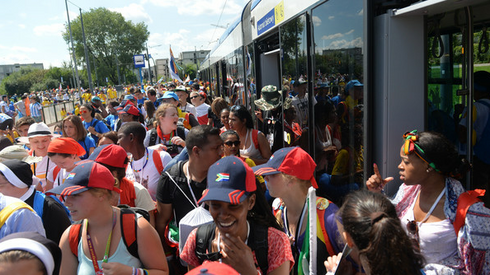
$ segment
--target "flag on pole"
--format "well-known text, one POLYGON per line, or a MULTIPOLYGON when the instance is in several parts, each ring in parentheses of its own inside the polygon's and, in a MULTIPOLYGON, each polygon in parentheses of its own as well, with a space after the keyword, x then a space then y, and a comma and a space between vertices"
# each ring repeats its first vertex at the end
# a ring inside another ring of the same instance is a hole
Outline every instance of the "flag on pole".
POLYGON ((178 74, 178 71, 176 63, 174 58, 173 53, 170 46, 170 53, 169 70, 170 74, 172 79, 178 80, 179 82, 183 82, 180 78, 178 74))
POLYGON ((190 75, 188 75, 185 81, 186 82, 190 82, 191 80, 190 79, 190 75))
POLYGON ((62 91, 62 84, 60 83, 59 87, 59 91, 62 91))

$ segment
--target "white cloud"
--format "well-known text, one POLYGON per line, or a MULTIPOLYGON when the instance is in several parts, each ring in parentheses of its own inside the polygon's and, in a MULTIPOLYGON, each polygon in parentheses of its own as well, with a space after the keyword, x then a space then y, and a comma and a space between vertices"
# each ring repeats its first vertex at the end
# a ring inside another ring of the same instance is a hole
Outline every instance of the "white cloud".
POLYGON ((33 52, 37 52, 37 49, 35 48, 17 46, 9 47, 2 45, 0 45, 0 50, 4 50, 9 52, 20 53, 22 52, 26 53, 33 52))
POLYGON ((329 35, 325 35, 321 38, 324 40, 334 39, 343 37, 344 35, 340 33, 336 33, 336 34, 329 35))
POLYGON ((64 29, 64 24, 60 23, 56 23, 56 24, 36 26, 33 30, 35 34, 35 35, 40 36, 61 36, 61 35, 65 28, 64 29))
POLYGON ((27 27, 23 24, 18 24, 19 28, 24 29, 27 27))
POLYGON ((355 48, 359 48, 363 46, 363 42, 361 37, 359 37, 355 39, 350 41, 344 40, 346 39, 341 40, 333 41, 330 45, 325 48, 328 49, 338 49, 355 48))
POLYGON ((324 35, 321 39, 325 40, 329 40, 334 39, 341 38, 347 35, 351 35, 355 30, 353 29, 343 34, 342 33, 338 33, 329 35, 324 35))
POLYGON ((321 25, 322 21, 318 16, 313 16, 312 19, 313 22, 315 27, 317 27, 321 25))
POLYGON ((205 14, 208 15, 219 15, 223 11, 223 14, 236 14, 244 8, 245 4, 240 2, 238 4, 236 0, 169 0, 149 0, 149 2, 156 6, 168 8, 173 7, 177 8, 177 12, 181 15, 192 16, 196 16, 205 14), (224 10, 223 7, 226 2, 224 10))
POLYGON ((147 13, 142 5, 131 3, 131 4, 125 7, 119 8, 111 8, 108 10, 115 11, 121 13, 124 17, 125 19, 130 20, 137 22, 144 21, 149 23, 153 22, 153 21, 149 14, 147 13))
POLYGON ((334 20, 335 18, 335 16, 328 16, 329 21, 330 20, 334 20))

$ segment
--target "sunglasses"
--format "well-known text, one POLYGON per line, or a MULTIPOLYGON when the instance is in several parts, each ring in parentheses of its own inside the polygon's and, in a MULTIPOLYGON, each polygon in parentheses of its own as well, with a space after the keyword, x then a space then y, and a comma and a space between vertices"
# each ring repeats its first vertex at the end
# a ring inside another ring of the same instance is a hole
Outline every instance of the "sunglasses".
POLYGON ((232 147, 233 145, 237 147, 240 145, 240 141, 228 141, 223 144, 227 145, 228 147, 232 147))
POLYGON ((82 114, 88 113, 88 111, 84 110, 79 112, 82 114))
POLYGON ((194 99, 200 97, 198 96, 194 96, 190 97, 190 99, 194 99))
POLYGON ((412 243, 414 250, 420 251, 419 238, 419 230, 417 222, 414 220, 410 221, 409 219, 407 225, 406 223, 406 227, 408 234, 408 236, 412 243))

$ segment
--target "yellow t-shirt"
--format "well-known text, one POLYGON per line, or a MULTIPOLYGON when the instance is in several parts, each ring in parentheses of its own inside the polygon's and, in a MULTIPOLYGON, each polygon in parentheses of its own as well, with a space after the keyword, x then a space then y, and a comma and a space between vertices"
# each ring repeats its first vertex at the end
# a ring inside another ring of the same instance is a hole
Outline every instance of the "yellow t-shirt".
POLYGON ((110 89, 107 91, 109 99, 116 99, 117 97, 117 92, 116 90, 111 88, 112 89, 110 89))
POLYGON ((92 98, 92 94, 90 93, 84 93, 83 92, 82 97, 85 101, 86 102, 90 102, 91 98, 92 98))

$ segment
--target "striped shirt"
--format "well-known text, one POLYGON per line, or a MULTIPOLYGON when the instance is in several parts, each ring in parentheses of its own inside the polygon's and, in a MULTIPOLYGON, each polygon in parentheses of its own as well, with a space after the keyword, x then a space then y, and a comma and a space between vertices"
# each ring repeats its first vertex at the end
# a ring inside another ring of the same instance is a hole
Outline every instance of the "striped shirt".
POLYGON ((41 114, 42 106, 39 102, 35 102, 30 104, 30 108, 31 116, 34 117, 41 117, 41 114))

